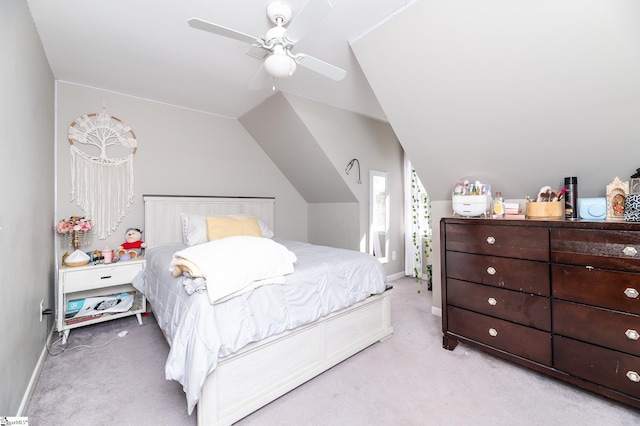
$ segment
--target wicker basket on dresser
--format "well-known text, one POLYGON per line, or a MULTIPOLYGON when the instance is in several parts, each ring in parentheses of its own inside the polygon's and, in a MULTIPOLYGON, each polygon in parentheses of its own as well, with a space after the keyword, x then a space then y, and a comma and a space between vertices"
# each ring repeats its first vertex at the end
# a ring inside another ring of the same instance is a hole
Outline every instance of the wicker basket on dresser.
POLYGON ((442 302, 443 347, 452 351, 460 341, 500 357, 635 407, 640 408, 640 224, 613 222, 511 220, 464 218, 445 218, 441 220, 442 302))

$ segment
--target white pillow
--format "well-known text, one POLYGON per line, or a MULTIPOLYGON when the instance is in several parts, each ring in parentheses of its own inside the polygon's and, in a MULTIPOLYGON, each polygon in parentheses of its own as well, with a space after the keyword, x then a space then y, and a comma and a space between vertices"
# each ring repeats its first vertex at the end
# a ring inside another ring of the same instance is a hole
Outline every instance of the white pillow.
POLYGON ((190 246, 196 245, 208 242, 207 236, 206 217, 198 215, 181 214, 183 241, 185 245, 190 246))
MULTIPOLYGON (((191 214, 181 214, 183 241, 185 245, 191 246, 201 244, 208 242, 206 216, 191 214)), ((274 234, 267 224, 260 219, 258 220, 263 238, 273 238, 274 234)), ((220 216, 253 217, 243 213, 239 213, 239 214, 219 215, 220 216)))

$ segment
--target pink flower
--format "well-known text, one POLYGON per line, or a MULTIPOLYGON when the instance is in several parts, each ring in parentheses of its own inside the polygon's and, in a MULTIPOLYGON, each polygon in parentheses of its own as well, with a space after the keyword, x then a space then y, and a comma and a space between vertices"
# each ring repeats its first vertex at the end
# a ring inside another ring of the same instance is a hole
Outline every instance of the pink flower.
POLYGON ((57 232, 62 234, 71 232, 72 231, 88 231, 94 226, 91 220, 84 217, 78 216, 71 216, 70 218, 61 220, 56 226, 55 228, 57 232))

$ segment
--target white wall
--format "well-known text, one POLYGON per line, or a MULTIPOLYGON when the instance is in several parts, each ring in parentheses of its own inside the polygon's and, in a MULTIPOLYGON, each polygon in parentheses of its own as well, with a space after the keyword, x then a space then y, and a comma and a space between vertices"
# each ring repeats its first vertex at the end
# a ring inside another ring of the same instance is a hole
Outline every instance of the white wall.
POLYGON ((69 146, 67 132, 70 124, 80 115, 102 111, 104 102, 107 112, 131 126, 137 138, 138 147, 134 160, 135 198, 132 209, 115 232, 105 240, 94 239, 90 249, 114 248, 124 242, 124 233, 127 227, 138 227, 144 230, 142 194, 220 195, 229 196, 276 196, 275 233, 283 238, 307 241, 307 205, 298 193, 237 120, 217 116, 69 83, 58 82, 57 126, 58 213, 60 218, 83 213, 70 199, 69 146))
POLYGON ((0 98, 0 146, 2 154, 0 161, 0 258, 0 340, 2 347, 0 354, 0 416, 14 416, 26 407, 21 405, 23 395, 30 390, 30 379, 43 352, 48 331, 52 325, 51 317, 45 317, 45 321, 39 322, 39 303, 43 299, 46 307, 53 307, 54 267, 53 225, 54 209, 54 123, 53 118, 54 96, 53 78, 25 1, 21 0, 5 0, 0 3, 0 98))
POLYGON ((389 124, 298 96, 281 92, 275 94, 240 118, 240 122, 246 127, 256 140, 289 179, 308 203, 308 230, 310 243, 364 251, 368 250, 369 204, 369 171, 373 169, 389 173, 391 207, 390 224, 390 250, 396 252, 396 258, 385 265, 387 276, 403 272, 404 247, 403 242, 403 182, 402 178, 403 150, 389 124), (360 183, 358 183, 358 168, 355 164, 349 175, 345 173, 346 165, 356 157, 360 164, 360 183))
MULTIPOLYGON (((285 95, 324 152, 334 165, 335 171, 345 182, 358 200, 359 206, 359 237, 360 247, 351 245, 346 248, 368 250, 369 206, 369 171, 375 170, 389 173, 390 221, 390 234, 389 262, 384 265, 387 275, 393 275, 404 271, 404 234, 403 175, 403 150, 389 124, 368 118, 307 99, 291 95, 285 95), (357 165, 352 168, 348 176, 345 172, 346 166, 352 158, 357 158, 360 164, 361 180, 359 185, 357 165), (391 254, 396 251, 396 259, 391 261, 391 254)), ((336 233, 332 224, 349 217, 344 212, 344 206, 338 203, 331 210, 326 204, 316 208, 323 213, 325 221, 310 222, 310 227, 317 226, 316 234, 323 232, 327 234, 336 233)), ((315 217, 319 219, 321 215, 316 213, 315 217)))
POLYGON ((450 1, 420 0, 353 45, 354 52, 394 129, 433 200, 448 199, 457 178, 464 176, 479 176, 507 198, 533 196, 543 185, 560 186, 564 176, 578 176, 580 197, 604 196, 606 186, 616 176, 627 179, 640 165, 640 119, 640 7, 638 0, 548 0, 532 1, 490 0, 456 0, 450 1), (394 64, 394 72, 381 65, 380 52, 384 52, 384 62, 394 64))
POLYGON ((366 251, 365 245, 360 246, 361 238, 359 231, 361 224, 361 220, 360 216, 361 206, 359 203, 309 203, 308 208, 309 230, 309 243, 349 249, 359 251, 366 251))
MULTIPOLYGON (((393 128, 433 201, 449 201, 456 179, 465 176, 478 177, 506 198, 519 199, 535 195, 541 186, 561 187, 564 176, 578 176, 580 197, 604 196, 606 185, 618 176, 626 180, 640 165, 640 78, 640 3, 636 0, 544 0, 527 2, 506 0, 455 0, 449 1, 419 0, 351 46, 393 128), (393 71, 382 65, 380 52, 384 52, 384 63, 393 65, 393 71)), ((434 304, 440 305, 439 298, 434 297, 434 304)))

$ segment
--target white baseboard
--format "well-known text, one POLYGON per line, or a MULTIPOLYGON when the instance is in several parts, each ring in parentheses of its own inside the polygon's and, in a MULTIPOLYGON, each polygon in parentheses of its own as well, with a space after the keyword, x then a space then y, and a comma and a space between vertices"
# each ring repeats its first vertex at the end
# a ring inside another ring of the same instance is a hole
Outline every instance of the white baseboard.
POLYGON ((387 281, 389 282, 402 278, 406 277, 405 276, 404 272, 398 272, 398 273, 387 276, 387 281))
POLYGON ((48 352, 47 348, 51 341, 54 331, 55 327, 53 324, 49 333, 46 340, 45 345, 42 350, 29 382, 22 399, 16 415, 16 417, 25 417, 26 411, 32 395, 39 376, 42 369, 47 356, 48 352))
POLYGON ((432 314, 437 316, 442 317, 442 309, 434 306, 432 306, 431 310, 432 314))

